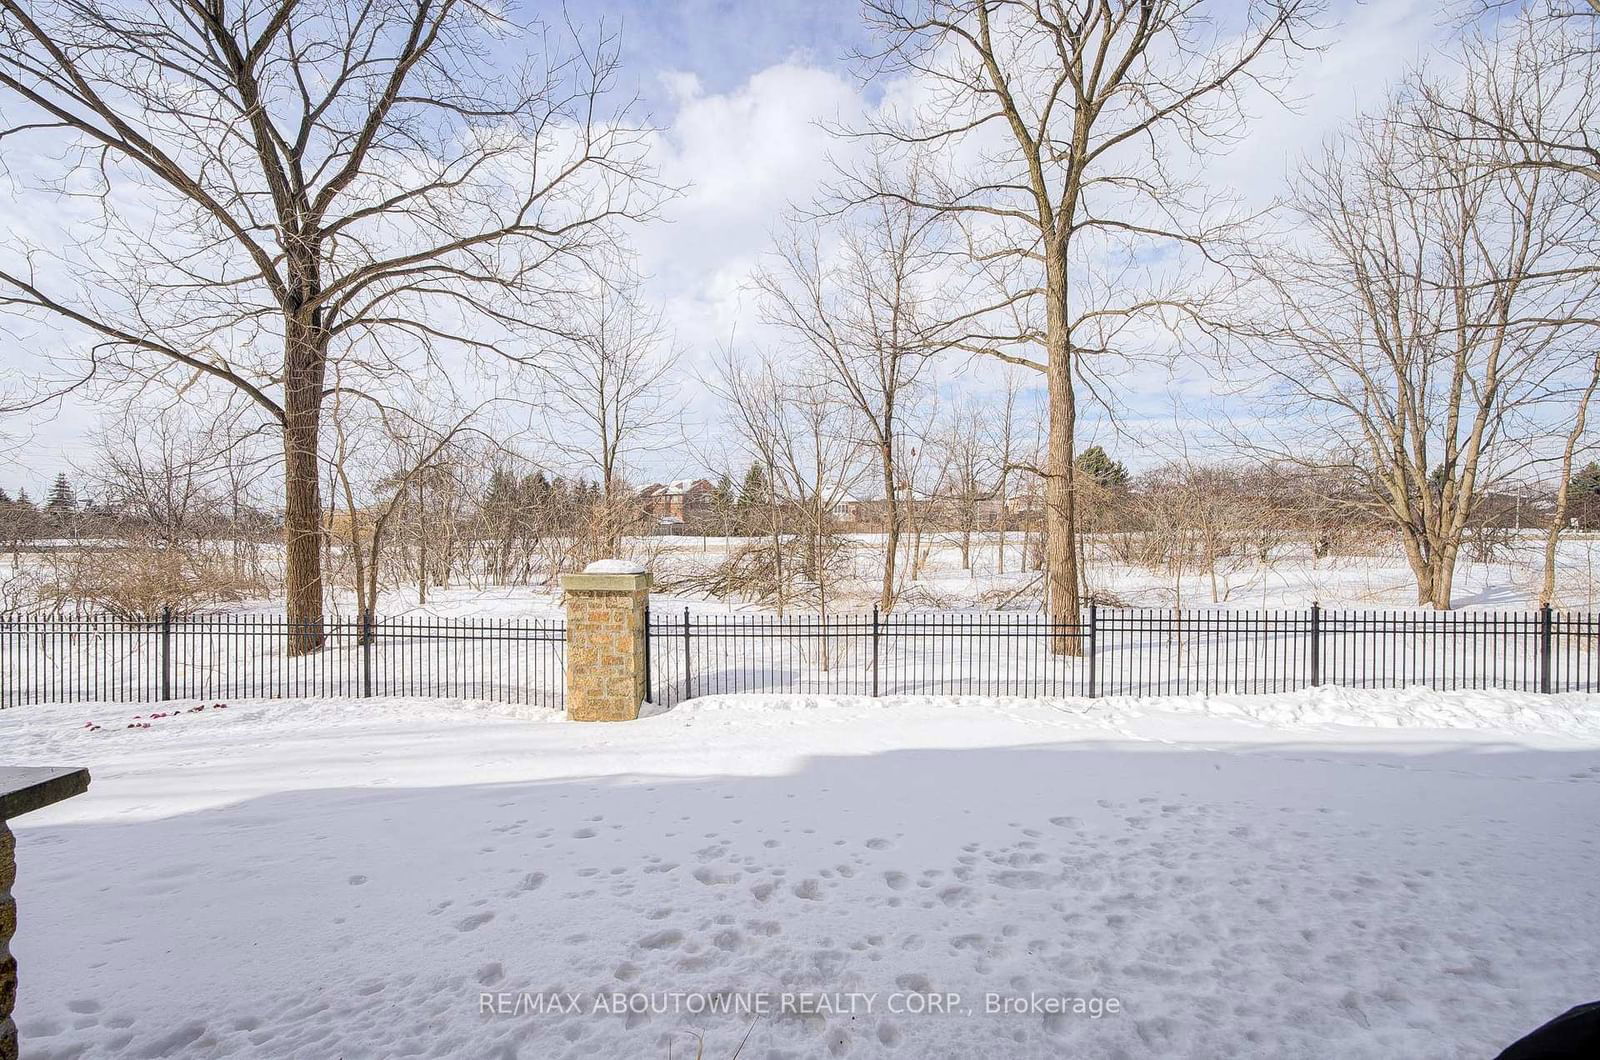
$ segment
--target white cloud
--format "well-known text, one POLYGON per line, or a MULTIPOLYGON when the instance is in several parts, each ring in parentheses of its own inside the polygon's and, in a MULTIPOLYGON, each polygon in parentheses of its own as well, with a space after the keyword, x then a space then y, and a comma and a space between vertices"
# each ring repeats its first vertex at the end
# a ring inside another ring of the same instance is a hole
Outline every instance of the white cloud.
MULTIPOLYGON (((641 267, 651 278, 646 291, 663 304, 666 318, 687 354, 686 368, 703 368, 716 347, 735 335, 742 341, 760 341, 763 335, 748 281, 786 208, 811 201, 834 170, 831 160, 853 150, 830 137, 823 124, 854 119, 884 100, 904 102, 915 96, 915 85, 877 86, 871 94, 844 71, 796 57, 761 70, 727 91, 709 91, 704 78, 690 69, 657 73, 667 113, 654 147, 665 181, 684 186, 684 193, 665 207, 662 222, 642 227, 636 235, 641 267)), ((1251 102, 1253 121, 1247 136, 1224 155, 1206 161, 1205 177, 1258 203, 1273 198, 1295 160, 1363 106, 1371 106, 1443 34, 1437 4, 1428 0, 1388 0, 1350 8, 1326 50, 1303 61, 1290 90, 1302 103, 1291 113, 1266 98, 1251 102)), ((92 415, 71 405, 56 422, 41 424, 32 441, 11 456, 29 469, 28 485, 47 480, 61 460, 60 448, 74 446, 92 415)), ((1153 420, 1165 419, 1171 392, 1202 399, 1213 389, 1204 377, 1174 382, 1161 373, 1133 383, 1146 398, 1140 411, 1153 420)), ((682 454, 649 471, 669 475, 698 471, 692 454, 682 454)), ((0 201, 0 225, 15 227, 26 219, 14 206, 0 201)), ((0 364, 16 365, 7 351, 0 351, 0 364)))

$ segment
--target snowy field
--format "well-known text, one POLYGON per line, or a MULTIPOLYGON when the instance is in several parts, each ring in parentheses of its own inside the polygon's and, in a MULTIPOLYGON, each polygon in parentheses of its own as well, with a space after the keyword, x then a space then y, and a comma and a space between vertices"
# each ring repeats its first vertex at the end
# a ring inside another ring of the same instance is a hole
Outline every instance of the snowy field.
MULTIPOLYGON (((1221 564, 1215 584, 1207 571, 1191 570, 1180 574, 1117 562, 1100 546, 1093 548, 1087 572, 1091 588, 1133 607, 1305 608, 1315 601, 1337 608, 1403 608, 1416 606, 1415 583, 1398 550, 1376 546, 1371 555, 1313 557, 1301 547, 1282 548, 1267 565, 1243 557, 1221 564)), ((1036 608, 1039 591, 1038 573, 1021 569, 1021 533, 1008 534, 1007 557, 1001 570, 995 534, 979 534, 965 568, 954 535, 928 535, 926 561, 902 593, 900 610, 1036 608)), ((653 606, 663 611, 727 612, 769 609, 745 601, 711 599, 672 586, 722 561, 740 539, 687 537, 630 538, 625 551, 648 564, 667 589, 653 594, 653 606)), ((561 597, 556 586, 502 586, 468 581, 429 592, 427 604, 420 604, 413 586, 385 590, 379 609, 389 615, 424 614, 461 617, 558 615, 561 597)), ((1526 532, 1489 562, 1460 561, 1454 584, 1454 606, 1468 609, 1531 609, 1536 607, 1541 574, 1542 537, 1526 532)), ((1600 535, 1574 535, 1563 540, 1559 554, 1557 605, 1574 611, 1600 609, 1600 535)), ((881 536, 853 534, 846 575, 836 589, 835 610, 870 610, 881 573, 881 536)), ((337 600, 342 613, 354 613, 353 595, 343 594, 337 600)), ((279 602, 265 599, 252 606, 265 611, 281 611, 279 602)))
MULTIPOLYGON (((1330 608, 1406 608, 1416 606, 1415 583, 1396 544, 1377 541, 1366 554, 1313 557, 1302 544, 1279 547, 1265 564, 1250 555, 1221 560, 1215 580, 1206 570, 1172 571, 1117 562, 1107 541, 1093 541, 1086 571, 1091 590, 1132 607, 1306 608, 1315 600, 1330 608)), ((1022 534, 1008 533, 1003 564, 995 533, 975 534, 968 565, 964 567, 956 534, 928 534, 924 541, 925 559, 902 592, 899 610, 1037 609, 1040 575, 1023 568, 1022 534)), ((377 608, 383 616, 498 617, 544 617, 560 615, 560 591, 555 579, 538 574, 530 585, 502 585, 483 573, 462 572, 450 585, 430 588, 423 603, 414 584, 385 584, 377 608)), ((746 600, 709 598, 686 587, 686 581, 725 560, 744 540, 684 536, 627 538, 623 550, 628 558, 646 563, 658 579, 652 605, 663 612, 721 613, 771 610, 746 600)), ((1453 586, 1454 607, 1466 609, 1531 609, 1536 607, 1542 568, 1543 535, 1525 530, 1482 563, 1463 555, 1453 586)), ((1558 557, 1556 607, 1583 612, 1600 610, 1600 534, 1572 533, 1562 540, 1558 557)), ((834 592, 833 610, 871 610, 881 576, 883 536, 853 533, 834 592)), ((9 555, 0 555, 0 610, 29 610, 28 574, 44 577, 45 558, 25 554, 18 569, 9 555)), ((335 575, 329 592, 331 613, 348 618, 356 614, 355 596, 335 575)), ((282 600, 272 597, 211 607, 226 612, 282 613, 282 600)))
POLYGON ((245 702, 151 720, 141 706, 26 707, 0 712, 6 761, 90 765, 90 793, 18 821, 20 1026, 25 1057, 694 1057, 702 1035, 705 1058, 750 1057, 1483 1057, 1596 991, 1600 940, 1590 928, 1600 897, 1600 697, 1321 691, 1280 696, 1100 701, 710 697, 628 725, 582 725, 481 703, 423 700, 245 702), (732 1013, 692 1012, 714 993, 732 1013))

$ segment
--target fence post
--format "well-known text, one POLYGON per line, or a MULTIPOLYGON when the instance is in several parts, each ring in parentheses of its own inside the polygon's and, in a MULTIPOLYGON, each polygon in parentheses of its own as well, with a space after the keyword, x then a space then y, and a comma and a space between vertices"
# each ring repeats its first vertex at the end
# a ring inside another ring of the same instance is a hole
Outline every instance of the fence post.
POLYGON ((644 684, 644 702, 653 703, 652 669, 651 626, 650 611, 647 603, 642 616, 643 622, 644 684))
POLYGON ((372 608, 370 606, 362 611, 361 618, 360 638, 362 647, 362 696, 369 698, 373 695, 373 681, 375 626, 372 608))
POLYGON ((1316 687, 1322 685, 1321 666, 1321 622, 1322 612, 1319 601, 1313 601, 1310 612, 1309 647, 1309 667, 1310 685, 1316 687))
POLYGON ((1097 698, 1097 604, 1090 602, 1088 613, 1088 698, 1097 698))
POLYGON ((684 699, 692 698, 690 636, 691 629, 689 608, 685 606, 683 618, 683 639, 684 647, 683 660, 684 682, 684 699))
POLYGON ((871 661, 872 675, 872 696, 877 698, 880 694, 880 677, 879 664, 880 642, 880 621, 879 606, 874 604, 872 615, 872 657, 871 661))
POLYGON ((161 619, 161 634, 160 651, 161 657, 160 698, 163 702, 171 699, 172 668, 172 612, 169 604, 162 608, 161 619))
POLYGON ((1540 655, 1539 692, 1549 695, 1552 691, 1552 606, 1547 602, 1541 606, 1539 613, 1539 651, 1540 655))

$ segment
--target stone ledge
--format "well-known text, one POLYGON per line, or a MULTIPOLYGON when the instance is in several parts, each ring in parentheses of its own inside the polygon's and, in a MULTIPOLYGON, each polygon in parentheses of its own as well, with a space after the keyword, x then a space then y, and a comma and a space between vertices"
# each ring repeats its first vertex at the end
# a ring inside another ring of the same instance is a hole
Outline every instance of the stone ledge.
POLYGON ((651 574, 578 573, 561 575, 561 585, 564 592, 578 591, 583 592, 634 592, 648 590, 651 584, 651 574))
POLYGON ((0 821, 16 817, 74 796, 88 789, 90 778, 87 769, 76 767, 22 767, 0 766, 0 821))

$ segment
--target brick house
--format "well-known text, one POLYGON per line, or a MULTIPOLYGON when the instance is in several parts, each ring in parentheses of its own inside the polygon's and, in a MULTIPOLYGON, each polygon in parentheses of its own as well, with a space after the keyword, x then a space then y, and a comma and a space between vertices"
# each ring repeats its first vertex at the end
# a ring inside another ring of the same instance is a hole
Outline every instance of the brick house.
POLYGON ((676 480, 671 482, 650 484, 641 490, 639 496, 645 512, 653 521, 660 522, 668 521, 685 522, 708 512, 716 487, 705 478, 676 480))

